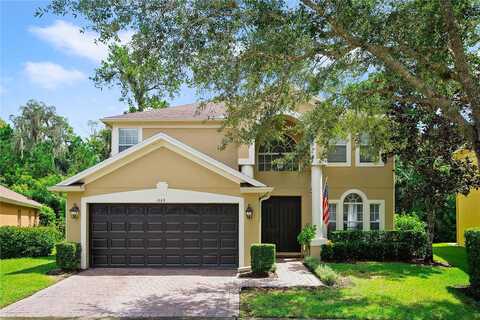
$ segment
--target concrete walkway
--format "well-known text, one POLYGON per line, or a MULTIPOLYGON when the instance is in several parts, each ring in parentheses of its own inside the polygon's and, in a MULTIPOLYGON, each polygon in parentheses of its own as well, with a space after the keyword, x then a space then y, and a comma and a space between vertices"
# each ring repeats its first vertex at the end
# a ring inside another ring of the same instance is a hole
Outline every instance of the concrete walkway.
POLYGON ((0 317, 92 317, 182 317, 191 316, 214 317, 236 317, 239 313, 239 294, 242 287, 279 287, 302 286, 320 286, 321 282, 307 270, 300 261, 290 260, 277 263, 277 277, 269 279, 252 279, 238 278, 235 271, 227 270, 175 269, 90 269, 68 278, 27 298, 6 307, 0 310, 0 317))

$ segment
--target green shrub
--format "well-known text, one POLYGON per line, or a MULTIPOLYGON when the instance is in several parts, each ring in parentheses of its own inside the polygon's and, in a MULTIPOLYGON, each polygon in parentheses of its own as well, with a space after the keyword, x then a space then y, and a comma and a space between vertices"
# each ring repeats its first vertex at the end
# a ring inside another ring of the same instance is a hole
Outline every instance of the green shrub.
POLYGON ((310 271, 311 270, 326 286, 331 286, 335 285, 338 281, 339 277, 337 273, 332 269, 328 266, 320 263, 319 259, 314 257, 305 257, 304 263, 310 271))
POLYGON ((467 255, 468 269, 471 287, 470 288, 472 293, 476 298, 480 299, 480 228, 471 228, 466 230, 464 234, 465 238, 465 243, 467 255))
POLYGON ((252 272, 256 274, 264 274, 270 272, 274 266, 276 253, 275 244, 265 244, 251 244, 251 260, 252 272))
POLYGON ((426 232, 426 225, 417 215, 413 214, 397 214, 396 213, 394 222, 395 224, 395 229, 399 231, 415 231, 426 232))
POLYGON ((410 261, 414 259, 421 259, 426 255, 427 241, 426 232, 420 231, 365 231, 351 230, 353 231, 335 231, 331 233, 331 242, 321 247, 321 259, 324 261, 335 261, 339 262, 363 260, 378 261, 410 261))
POLYGON ((56 216, 54 210, 47 206, 42 206, 40 209, 39 217, 39 221, 41 226, 54 226, 56 222, 56 216))
POLYGON ((54 227, 26 227, 4 226, 0 228, 0 258, 4 259, 22 257, 29 257, 46 256, 50 255, 55 243, 59 237, 59 234, 54 227))
POLYGON ((56 244, 55 249, 56 247, 56 260, 57 266, 63 270, 69 271, 79 269, 80 265, 81 251, 81 247, 79 243, 72 242, 68 242, 64 241, 56 244))
POLYGON ((310 245, 312 240, 314 239, 316 231, 316 225, 307 224, 304 227, 301 231, 297 237, 297 241, 301 246, 303 255, 305 256, 309 256, 310 254, 310 245))

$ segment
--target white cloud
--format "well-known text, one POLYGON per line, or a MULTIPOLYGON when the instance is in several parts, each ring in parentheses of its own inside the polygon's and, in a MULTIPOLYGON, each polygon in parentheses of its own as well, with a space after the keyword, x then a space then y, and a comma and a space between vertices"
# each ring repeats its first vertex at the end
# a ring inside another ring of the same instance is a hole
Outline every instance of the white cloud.
POLYGON ((50 62, 27 62, 24 69, 27 75, 32 82, 37 84, 46 89, 54 89, 62 85, 70 85, 78 81, 82 80, 86 78, 85 74, 78 70, 74 69, 66 69, 60 65, 50 62))
MULTIPOLYGON (((108 46, 103 43, 94 41, 99 37, 97 33, 90 31, 81 32, 79 26, 63 20, 56 20, 52 25, 44 27, 31 26, 28 30, 41 39, 53 45, 55 48, 68 54, 74 55, 86 58, 97 63, 107 57, 108 53, 108 46)), ((133 31, 126 31, 119 33, 120 42, 125 43, 129 42, 133 34, 133 31)))

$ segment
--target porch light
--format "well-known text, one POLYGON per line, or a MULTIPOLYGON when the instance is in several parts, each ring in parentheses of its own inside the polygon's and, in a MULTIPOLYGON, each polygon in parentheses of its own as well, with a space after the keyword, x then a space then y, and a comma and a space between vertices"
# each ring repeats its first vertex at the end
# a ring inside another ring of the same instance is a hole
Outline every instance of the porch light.
POLYGON ((251 204, 249 204, 246 209, 245 213, 247 218, 250 219, 253 217, 253 208, 249 205, 251 204))
POLYGON ((75 219, 78 218, 79 214, 80 214, 80 210, 76 204, 75 202, 72 207, 71 207, 69 211, 71 215, 71 217, 75 219))

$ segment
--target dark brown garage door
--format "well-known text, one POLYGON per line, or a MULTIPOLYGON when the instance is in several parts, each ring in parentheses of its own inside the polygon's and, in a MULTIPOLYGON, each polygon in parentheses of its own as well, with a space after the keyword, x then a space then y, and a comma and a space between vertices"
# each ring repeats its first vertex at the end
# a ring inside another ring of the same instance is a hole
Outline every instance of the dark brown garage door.
POLYGON ((238 206, 233 204, 90 204, 90 266, 95 267, 223 267, 227 268, 238 267, 238 206))

